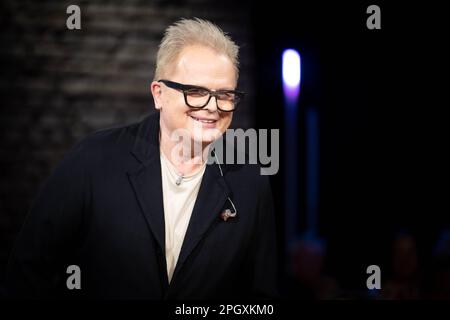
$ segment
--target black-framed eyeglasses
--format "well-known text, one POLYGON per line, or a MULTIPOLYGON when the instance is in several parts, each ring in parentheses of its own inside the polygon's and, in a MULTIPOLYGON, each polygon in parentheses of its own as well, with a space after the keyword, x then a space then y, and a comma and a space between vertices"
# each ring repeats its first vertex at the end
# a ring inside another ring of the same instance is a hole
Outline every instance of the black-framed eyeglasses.
POLYGON ((186 105, 194 109, 201 109, 207 106, 213 96, 216 98, 216 105, 219 110, 225 112, 230 112, 235 110, 236 106, 239 102, 244 97, 245 93, 240 91, 232 90, 210 90, 206 88, 199 86, 182 84, 168 80, 162 79, 157 82, 162 82, 168 87, 177 90, 182 91, 183 93, 186 105))

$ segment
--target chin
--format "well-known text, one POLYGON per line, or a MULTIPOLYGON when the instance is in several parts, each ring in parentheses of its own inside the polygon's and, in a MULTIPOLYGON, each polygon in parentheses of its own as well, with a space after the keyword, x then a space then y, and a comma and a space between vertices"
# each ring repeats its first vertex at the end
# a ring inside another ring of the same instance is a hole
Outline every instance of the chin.
POLYGON ((196 127, 191 128, 190 133, 191 138, 193 142, 206 144, 211 143, 218 139, 223 133, 224 132, 217 127, 209 128, 203 128, 198 126, 194 126, 196 127))
POLYGON ((208 144, 212 143, 220 137, 215 131, 211 132, 209 132, 205 131, 207 132, 202 132, 202 134, 200 135, 192 135, 191 137, 193 141, 197 143, 208 144))

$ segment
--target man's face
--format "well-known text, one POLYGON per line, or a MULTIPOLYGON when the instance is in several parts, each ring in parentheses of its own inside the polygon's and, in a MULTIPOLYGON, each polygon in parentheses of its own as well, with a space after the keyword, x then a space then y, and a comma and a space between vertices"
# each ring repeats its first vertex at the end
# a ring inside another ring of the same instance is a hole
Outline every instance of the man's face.
MULTIPOLYGON (((166 131, 165 133, 171 134, 178 129, 185 129, 189 134, 191 140, 205 144, 209 144, 221 136, 231 124, 233 112, 223 112, 217 109, 216 100, 213 96, 207 105, 202 109, 192 109, 186 105, 183 94, 181 91, 170 88, 160 82, 152 82, 152 90, 156 107, 160 109, 161 129, 166 131), (214 123, 205 123, 205 120, 214 120, 214 123)), ((165 79, 183 84, 200 86, 213 90, 231 90, 235 89, 236 83, 236 76, 234 67, 231 61, 226 55, 220 54, 207 47, 201 46, 188 46, 182 50, 173 69, 166 72, 165 79)))

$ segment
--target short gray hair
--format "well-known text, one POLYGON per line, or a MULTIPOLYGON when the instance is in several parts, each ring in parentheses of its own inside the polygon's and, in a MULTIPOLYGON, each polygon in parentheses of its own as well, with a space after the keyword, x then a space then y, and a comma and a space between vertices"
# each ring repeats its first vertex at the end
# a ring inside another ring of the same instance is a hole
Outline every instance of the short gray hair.
POLYGON ((238 62, 239 47, 229 36, 216 25, 206 20, 195 18, 193 19, 182 19, 167 28, 158 50, 156 61, 156 67, 154 80, 159 80, 164 74, 169 66, 174 63, 183 49, 188 46, 193 45, 202 45, 211 48, 219 53, 224 54, 230 59, 234 66, 237 81, 239 73, 239 60, 238 62))

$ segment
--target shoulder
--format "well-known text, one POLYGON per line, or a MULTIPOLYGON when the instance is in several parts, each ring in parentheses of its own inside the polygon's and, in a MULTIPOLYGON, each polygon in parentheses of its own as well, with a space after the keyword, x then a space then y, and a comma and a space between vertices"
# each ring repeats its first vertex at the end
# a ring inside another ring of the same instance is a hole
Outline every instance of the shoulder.
POLYGON ((97 130, 89 134, 77 142, 67 154, 75 154, 93 157, 104 157, 119 156, 120 154, 124 154, 128 155, 133 146, 137 140, 141 140, 148 137, 148 125, 153 125, 159 120, 153 115, 145 115, 141 120, 128 124, 117 125, 97 130))
MULTIPOLYGON (((258 156, 250 153, 246 150, 227 139, 222 138, 222 141, 215 145, 215 149, 219 155, 219 161, 224 167, 224 174, 226 178, 231 180, 240 185, 245 186, 254 190, 261 190, 270 188, 270 181, 268 173, 270 174, 266 167, 261 165, 259 161, 258 156)), ((249 150, 254 152, 256 150, 249 150)))
POLYGON ((117 148, 124 147, 129 144, 131 138, 130 131, 138 124, 133 124, 129 125, 124 125, 116 126, 98 130, 91 133, 76 143, 72 150, 78 152, 102 152, 116 150, 117 148))
POLYGON ((242 163, 244 164, 229 164, 225 165, 224 176, 234 193, 237 192, 242 194, 249 198, 255 198, 256 201, 261 201, 263 198, 272 196, 270 181, 269 175, 264 175, 263 167, 259 164, 242 163))
POLYGON ((108 163, 120 161, 129 156, 134 141, 133 132, 139 126, 139 122, 129 124, 119 125, 94 131, 75 143, 64 156, 59 166, 68 167, 81 167, 87 169, 96 169, 108 163))

